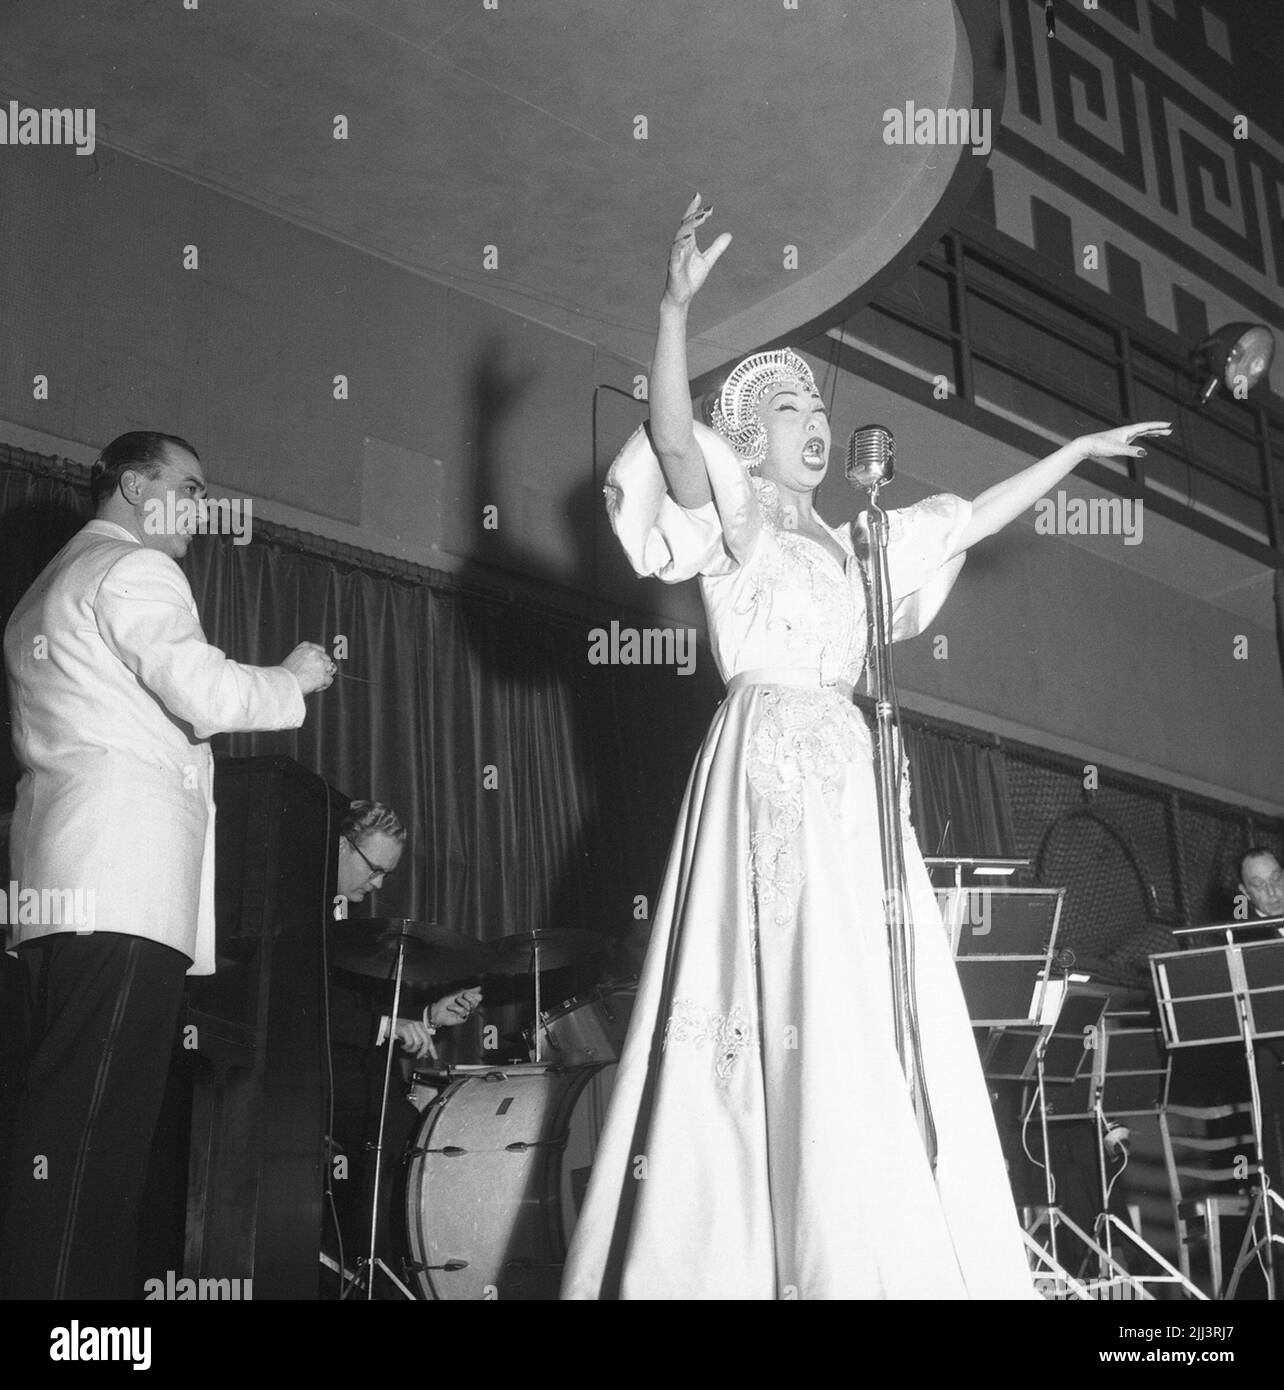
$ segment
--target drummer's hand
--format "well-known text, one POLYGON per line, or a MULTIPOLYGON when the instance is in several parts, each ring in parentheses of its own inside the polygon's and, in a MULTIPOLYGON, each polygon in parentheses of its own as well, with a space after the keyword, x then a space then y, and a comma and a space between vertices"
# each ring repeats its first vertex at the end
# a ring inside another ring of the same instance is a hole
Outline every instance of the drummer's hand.
POLYGON ((429 1020, 433 1025, 441 1027, 457 1026, 465 1022, 481 1003, 482 991, 480 987, 473 987, 442 998, 433 1003, 429 1012, 429 1020))
POLYGON ((428 1028, 421 1022, 399 1018, 395 1023, 394 1034, 399 1044, 420 1060, 429 1057, 437 1060, 438 1054, 433 1037, 428 1028))

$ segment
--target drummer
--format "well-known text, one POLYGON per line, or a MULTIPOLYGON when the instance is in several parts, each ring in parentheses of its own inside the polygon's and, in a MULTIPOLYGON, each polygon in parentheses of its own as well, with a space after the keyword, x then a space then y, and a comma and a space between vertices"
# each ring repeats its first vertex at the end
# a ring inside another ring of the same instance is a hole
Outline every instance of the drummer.
MULTIPOLYGON (((373 1177, 373 1163, 366 1164, 367 1153, 377 1140, 385 1058, 382 1048, 391 1027, 400 1049, 414 1059, 436 1058, 436 1030, 465 1023, 481 1004, 481 988, 459 988, 427 1004, 403 1004, 395 1021, 382 1011, 381 1000, 371 987, 358 985, 351 974, 335 971, 330 980, 331 1055, 333 1068, 333 1135, 347 1162, 332 1168, 334 1193, 350 1269, 357 1255, 368 1249, 370 1198, 366 1180, 373 1177)), ((350 905, 364 901, 396 869, 405 847, 406 829, 394 811, 375 800, 352 801, 339 826, 337 893, 350 905)), ((389 1260, 388 1221, 389 1197, 400 1173, 400 1161, 419 1116, 395 1070, 384 1127, 384 1197, 381 1203, 378 1246, 382 1257, 389 1260)), ((341 939, 343 923, 334 926, 334 940, 341 939)))
MULTIPOLYGON (((370 893, 377 891, 399 863, 406 842, 406 829, 394 811, 376 801, 352 801, 341 823, 338 853, 337 892, 349 904, 362 902, 370 893)), ((453 1027, 466 1022, 481 1003, 481 988, 475 987, 444 995, 423 1009, 407 1008, 400 1010, 395 1029, 398 1045, 418 1059, 438 1056, 433 1036, 439 1027, 453 1027)), ((387 1037, 390 1019, 383 1015, 373 1045, 380 1046, 387 1037)))

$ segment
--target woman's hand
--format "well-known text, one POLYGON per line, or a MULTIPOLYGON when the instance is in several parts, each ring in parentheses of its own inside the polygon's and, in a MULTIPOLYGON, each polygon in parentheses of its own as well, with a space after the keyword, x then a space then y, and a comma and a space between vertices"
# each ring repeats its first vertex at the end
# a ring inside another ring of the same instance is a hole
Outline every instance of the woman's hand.
POLYGON ((1145 449, 1134 444, 1134 440, 1149 436, 1170 435, 1172 431, 1171 423, 1166 421, 1152 421, 1126 425, 1109 430, 1077 438, 1072 445, 1082 459, 1094 458, 1110 458, 1120 456, 1145 457, 1145 449))
POLYGON ((711 216, 712 208, 701 207, 701 197, 698 192, 687 207, 670 250, 667 281, 663 300, 672 305, 685 307, 703 284, 713 266, 732 240, 731 233, 722 233, 705 252, 700 252, 696 242, 696 230, 711 216))

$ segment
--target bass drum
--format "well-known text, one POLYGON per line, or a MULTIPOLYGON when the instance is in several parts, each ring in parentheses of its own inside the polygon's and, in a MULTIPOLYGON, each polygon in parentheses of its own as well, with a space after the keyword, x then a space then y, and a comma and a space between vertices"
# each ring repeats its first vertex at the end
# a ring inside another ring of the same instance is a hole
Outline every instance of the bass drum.
POLYGON ((565 1256, 585 1192, 617 1069, 613 1064, 566 1069, 531 1065, 479 1068, 453 1083, 427 1108, 407 1155, 406 1194, 407 1237, 412 1259, 409 1276, 423 1297, 436 1300, 556 1300, 565 1256))

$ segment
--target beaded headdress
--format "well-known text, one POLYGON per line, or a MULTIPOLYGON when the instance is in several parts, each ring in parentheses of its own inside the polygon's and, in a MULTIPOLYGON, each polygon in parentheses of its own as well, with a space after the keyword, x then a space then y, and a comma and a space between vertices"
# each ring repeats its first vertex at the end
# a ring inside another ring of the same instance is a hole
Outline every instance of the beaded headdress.
POLYGON ((786 381, 800 380, 813 392, 817 391, 813 375, 807 363, 790 348, 757 353, 740 362, 727 377, 711 416, 711 426, 745 460, 750 469, 757 467, 765 456, 768 437, 755 409, 770 390, 786 381))

